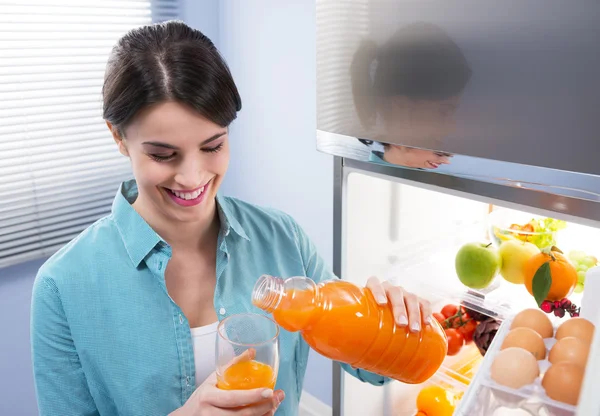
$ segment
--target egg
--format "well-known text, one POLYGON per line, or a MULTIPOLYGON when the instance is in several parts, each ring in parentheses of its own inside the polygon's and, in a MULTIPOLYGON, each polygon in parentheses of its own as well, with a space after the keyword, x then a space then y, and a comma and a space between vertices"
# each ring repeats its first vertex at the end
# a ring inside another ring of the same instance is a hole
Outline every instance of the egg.
POLYGON ((577 405, 584 376, 584 367, 570 362, 563 361, 551 365, 544 375, 542 382, 542 386, 547 394, 551 399, 572 405, 577 405))
POLYGON ((554 329, 550 320, 544 312, 538 309, 529 308, 521 311, 514 317, 511 325, 511 329, 522 327, 530 328, 538 333, 543 338, 551 338, 554 333, 554 329))
POLYGON ((524 349, 516 347, 511 347, 502 350, 497 353, 491 366, 490 373, 491 378, 497 383, 504 386, 517 389, 533 383, 539 374, 539 369, 537 361, 531 353, 524 349))
POLYGON ((586 365, 590 349, 590 346, 580 339, 573 337, 566 337, 557 341, 550 351, 548 357, 549 363, 570 362, 584 367, 586 365))
POLYGON ((509 331, 502 343, 501 350, 513 347, 518 347, 527 350, 534 356, 536 360, 543 360, 546 355, 546 347, 542 337, 537 332, 530 328, 526 327, 518 327, 509 331))
POLYGON ((558 328, 556 334, 556 339, 559 340, 566 337, 573 337, 578 338, 591 346, 595 328, 593 323, 584 318, 579 317, 575 317, 569 319, 561 324, 558 328))

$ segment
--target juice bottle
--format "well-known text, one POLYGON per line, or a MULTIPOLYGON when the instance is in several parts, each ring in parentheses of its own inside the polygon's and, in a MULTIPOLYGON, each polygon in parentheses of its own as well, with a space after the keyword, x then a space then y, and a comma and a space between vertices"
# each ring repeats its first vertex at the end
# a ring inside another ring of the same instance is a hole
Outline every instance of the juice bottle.
POLYGON ((267 388, 274 389, 276 381, 274 372, 270 365, 253 360, 248 360, 236 363, 228 367, 218 378, 217 387, 224 390, 244 390, 260 388, 267 388))
POLYGON ((440 367, 447 353, 447 340, 441 326, 434 318, 429 326, 421 322, 422 331, 412 332, 406 327, 400 327, 395 324, 391 305, 378 305, 370 290, 361 288, 347 281, 331 280, 317 284, 307 277, 295 277, 287 279, 264 275, 260 277, 253 290, 252 301, 258 307, 272 314, 275 321, 286 330, 294 332, 301 331, 304 339, 314 350, 331 359, 409 384, 422 383, 432 376, 440 367))

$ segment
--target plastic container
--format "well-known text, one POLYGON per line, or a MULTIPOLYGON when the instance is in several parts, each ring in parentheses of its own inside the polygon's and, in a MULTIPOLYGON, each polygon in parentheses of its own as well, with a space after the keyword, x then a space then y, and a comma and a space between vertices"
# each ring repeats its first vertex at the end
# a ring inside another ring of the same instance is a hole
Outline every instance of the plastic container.
MULTIPOLYGON (((517 211, 501 208, 491 212, 488 217, 488 231, 489 237, 496 247, 499 247, 503 242, 511 240, 516 240, 536 243, 535 237, 544 236, 552 237, 548 241, 556 240, 556 232, 535 232, 533 226, 527 224, 533 219, 538 220, 544 217, 517 211)), ((539 247, 540 249, 545 247, 539 247)))
MULTIPOLYGON (((481 366, 455 414, 465 416, 482 416, 495 415, 500 416, 516 414, 542 416, 573 416, 576 412, 576 406, 567 404, 550 399, 546 394, 541 384, 543 374, 551 366, 547 359, 549 351, 555 342, 554 338, 543 339, 546 346, 546 359, 538 361, 540 375, 533 384, 517 389, 508 388, 495 382, 490 376, 491 366, 502 345, 504 339, 510 330, 512 319, 504 320, 481 366)), ((556 333, 556 322, 553 327, 556 333)))
POLYGON ((408 327, 397 327, 394 322, 391 304, 379 306, 370 291, 343 280, 331 280, 317 284, 307 277, 293 277, 286 280, 270 276, 262 276, 256 283, 252 297, 254 304, 265 311, 273 314, 274 320, 287 331, 301 331, 304 339, 314 350, 326 357, 409 384, 416 384, 424 382, 437 372, 446 356, 447 342, 441 326, 435 321, 430 325, 423 324, 420 332, 410 332, 408 327))

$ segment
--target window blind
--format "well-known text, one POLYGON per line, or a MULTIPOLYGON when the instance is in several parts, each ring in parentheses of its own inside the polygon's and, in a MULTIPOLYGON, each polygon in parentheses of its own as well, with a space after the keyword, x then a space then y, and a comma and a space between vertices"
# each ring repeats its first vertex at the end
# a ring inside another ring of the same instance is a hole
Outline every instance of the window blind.
POLYGON ((129 161, 119 153, 102 118, 101 90, 106 61, 112 47, 119 37, 132 28, 149 23, 179 18, 178 0, 0 0, 0 276, 3 267, 52 254, 97 219, 108 214, 119 183, 131 177, 129 161))

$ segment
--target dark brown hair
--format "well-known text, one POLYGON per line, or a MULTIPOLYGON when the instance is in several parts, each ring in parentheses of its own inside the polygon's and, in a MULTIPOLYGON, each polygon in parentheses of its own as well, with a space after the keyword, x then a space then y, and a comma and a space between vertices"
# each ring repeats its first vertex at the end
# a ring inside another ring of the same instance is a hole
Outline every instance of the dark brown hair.
POLYGON ((113 48, 106 69, 103 88, 103 117, 121 132, 143 108, 166 101, 175 101, 190 106, 209 120, 222 127, 227 127, 236 117, 241 108, 241 100, 237 88, 226 63, 210 39, 200 32, 179 21, 171 21, 163 23, 144 26, 132 30, 122 37, 113 48))
POLYGON ((435 100, 450 98, 461 93, 471 77, 471 70, 461 50, 456 44, 441 28, 429 23, 412 23, 401 28, 380 48, 373 41, 367 40, 363 41, 354 55, 351 67, 352 88, 355 107, 361 121, 365 127, 369 127, 374 123, 377 112, 377 100, 381 97, 404 96, 412 99, 435 100), (377 65, 373 72, 372 66, 375 61, 377 65))

